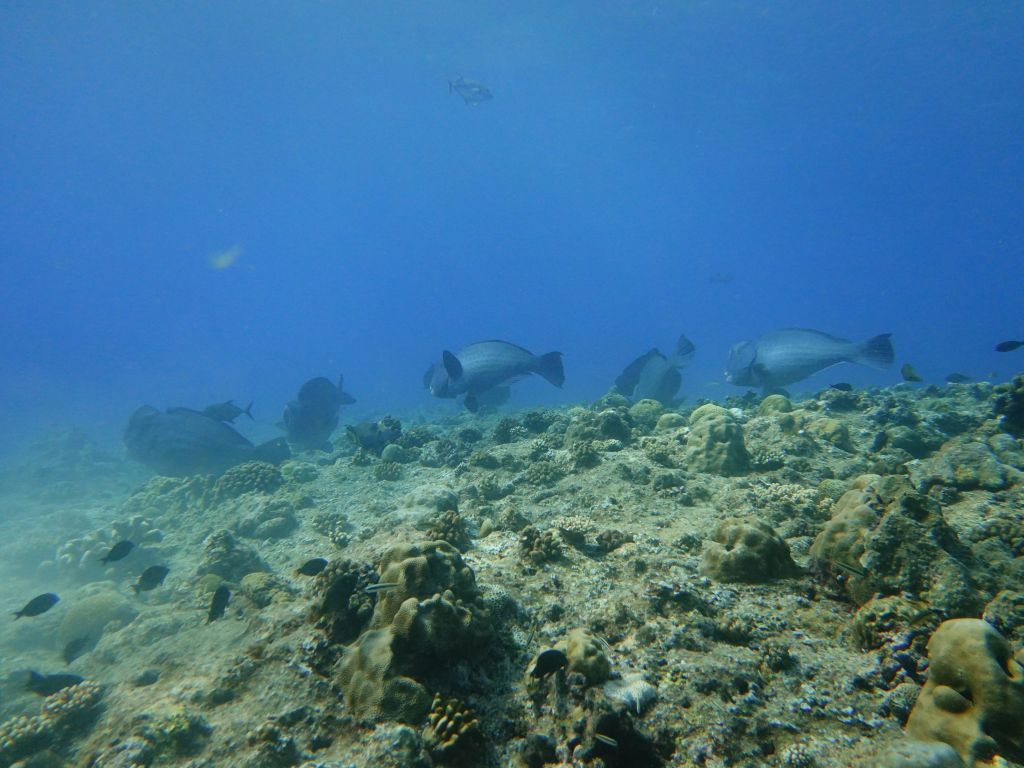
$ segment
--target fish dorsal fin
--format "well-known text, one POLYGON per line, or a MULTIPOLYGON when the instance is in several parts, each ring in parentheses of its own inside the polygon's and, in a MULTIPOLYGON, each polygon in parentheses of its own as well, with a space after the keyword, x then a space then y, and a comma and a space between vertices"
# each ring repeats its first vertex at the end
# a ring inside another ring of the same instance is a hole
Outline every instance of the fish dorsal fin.
POLYGON ((462 364, 454 354, 447 350, 444 350, 442 357, 443 364, 450 378, 454 380, 461 378, 463 374, 462 364))

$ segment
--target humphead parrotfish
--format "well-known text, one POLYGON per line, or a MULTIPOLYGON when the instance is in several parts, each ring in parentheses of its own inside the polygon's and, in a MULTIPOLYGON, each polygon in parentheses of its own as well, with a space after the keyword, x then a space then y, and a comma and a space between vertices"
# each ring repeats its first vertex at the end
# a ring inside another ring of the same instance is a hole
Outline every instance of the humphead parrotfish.
POLYGON ((219 474, 231 467, 247 461, 260 460, 278 464, 291 456, 287 444, 280 438, 256 446, 230 426, 199 411, 186 408, 173 408, 163 412, 151 406, 142 406, 133 413, 124 432, 124 442, 129 456, 162 475, 171 476, 184 476, 196 474, 219 474))
POLYGON ((535 373, 560 388, 565 380, 561 352, 551 352, 541 355, 536 355, 521 347, 499 339, 474 343, 455 353, 444 351, 441 360, 430 367, 424 376, 423 383, 433 396, 440 398, 455 398, 464 394, 464 404, 469 411, 475 412, 480 405, 478 397, 535 373))
POLYGON ((695 351, 695 346, 684 334, 677 339, 676 350, 668 357, 655 347, 629 364, 615 381, 615 389, 621 394, 635 402, 644 399, 657 400, 668 408, 676 404, 676 398, 682 379, 679 369, 692 361, 695 351))
POLYGON ((283 423, 289 442, 299 448, 313 450, 317 449, 329 451, 334 450, 328 440, 339 422, 339 412, 342 405, 355 403, 355 399, 343 390, 343 377, 339 376, 338 385, 323 377, 313 378, 302 385, 295 400, 288 404, 283 415, 283 423))
POLYGON ((737 386, 758 387, 768 390, 777 389, 804 379, 821 370, 842 362, 850 362, 881 369, 887 368, 893 363, 894 353, 889 334, 878 335, 862 342, 854 342, 811 329, 790 328, 767 332, 753 341, 739 342, 732 347, 725 374, 728 381, 737 386))

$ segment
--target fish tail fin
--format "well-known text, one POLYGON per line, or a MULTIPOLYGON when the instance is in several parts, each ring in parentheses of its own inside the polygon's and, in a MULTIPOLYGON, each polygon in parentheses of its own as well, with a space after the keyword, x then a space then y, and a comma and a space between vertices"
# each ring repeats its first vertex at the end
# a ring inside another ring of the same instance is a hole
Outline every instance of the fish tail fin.
POLYGON ((564 383, 565 379, 561 352, 549 352, 539 357, 536 372, 550 383, 557 387, 561 388, 564 383))
POLYGON ((255 401, 251 401, 245 409, 244 408, 243 414, 247 415, 252 421, 255 418, 252 416, 251 409, 255 401))
POLYGON ((692 361, 695 354, 695 345, 684 335, 680 335, 677 341, 675 350, 673 354, 669 359, 670 363, 676 367, 681 367, 687 365, 692 361))
POLYGON ((891 342, 891 334, 885 333, 871 338, 859 345, 857 352, 852 361, 874 368, 885 369, 892 365, 894 358, 894 349, 891 342))

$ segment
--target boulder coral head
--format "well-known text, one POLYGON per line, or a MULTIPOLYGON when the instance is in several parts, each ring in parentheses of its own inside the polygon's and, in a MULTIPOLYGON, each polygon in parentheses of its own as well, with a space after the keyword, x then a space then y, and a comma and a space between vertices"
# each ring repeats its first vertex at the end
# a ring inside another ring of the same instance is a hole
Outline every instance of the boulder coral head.
POLYGON ((1014 654, 1008 641, 986 622, 978 619, 952 619, 941 624, 928 643, 929 675, 907 724, 907 732, 914 740, 943 742, 952 746, 969 768, 988 764, 997 755, 1019 763, 1024 758, 1024 649, 1014 654))

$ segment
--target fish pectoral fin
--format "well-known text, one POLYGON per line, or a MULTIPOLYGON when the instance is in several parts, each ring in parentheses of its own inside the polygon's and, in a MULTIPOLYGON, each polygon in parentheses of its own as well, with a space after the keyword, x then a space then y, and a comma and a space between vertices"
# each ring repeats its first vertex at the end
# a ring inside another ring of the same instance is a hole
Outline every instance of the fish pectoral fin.
POLYGON ((443 365, 450 379, 455 380, 461 378, 463 374, 463 368, 461 363, 455 355, 446 349, 442 356, 443 365))
POLYGON ((479 404, 475 394, 471 393, 467 394, 464 400, 464 404, 468 411, 472 413, 476 413, 479 408, 479 404))

